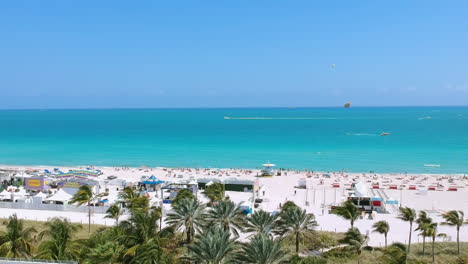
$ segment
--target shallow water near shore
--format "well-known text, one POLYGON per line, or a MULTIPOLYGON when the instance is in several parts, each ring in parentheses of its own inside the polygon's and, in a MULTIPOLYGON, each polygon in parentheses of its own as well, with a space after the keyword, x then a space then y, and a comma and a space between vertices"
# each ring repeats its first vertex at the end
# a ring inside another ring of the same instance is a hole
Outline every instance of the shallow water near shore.
POLYGON ((345 170, 355 172, 462 173, 468 172, 468 107, 401 107, 397 108, 336 108, 208 109, 77 110, 0 110, 0 164, 23 165, 70 165, 123 166, 213 167, 224 168, 229 167, 256 168, 267 161, 275 162, 278 167, 327 171, 345 170), (381 136, 382 132, 391 133, 387 136, 381 136))

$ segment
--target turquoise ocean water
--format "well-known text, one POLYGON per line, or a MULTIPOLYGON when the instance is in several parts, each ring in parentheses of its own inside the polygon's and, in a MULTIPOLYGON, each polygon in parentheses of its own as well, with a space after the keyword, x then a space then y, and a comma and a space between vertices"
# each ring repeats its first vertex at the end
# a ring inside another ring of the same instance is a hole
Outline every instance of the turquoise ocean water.
POLYGON ((365 172, 468 173, 468 107, 407 107, 403 108, 350 108, 244 109, 158 109, 134 110, 0 110, 0 164, 21 165, 69 165, 138 166, 145 165, 152 166, 231 167, 254 168, 267 161, 278 164, 279 167, 328 171, 346 170, 356 172, 365 172), (423 164, 439 164, 441 168, 427 167, 423 164), (379 136, 383 132, 389 132, 391 136, 379 136))

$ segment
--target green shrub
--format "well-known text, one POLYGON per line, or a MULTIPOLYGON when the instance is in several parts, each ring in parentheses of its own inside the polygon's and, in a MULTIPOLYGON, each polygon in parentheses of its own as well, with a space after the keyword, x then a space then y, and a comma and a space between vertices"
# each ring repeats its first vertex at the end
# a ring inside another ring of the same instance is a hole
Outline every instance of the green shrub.
POLYGON ((340 248, 335 248, 323 253, 323 257, 328 259, 329 258, 352 258, 356 255, 354 251, 349 249, 350 248, 342 247, 340 248))
POLYGON ((459 256, 456 260, 456 264, 468 264, 468 256, 459 256))
POLYGON ((304 257, 294 256, 290 261, 289 263, 292 264, 326 264, 327 262, 326 258, 315 256, 304 257))

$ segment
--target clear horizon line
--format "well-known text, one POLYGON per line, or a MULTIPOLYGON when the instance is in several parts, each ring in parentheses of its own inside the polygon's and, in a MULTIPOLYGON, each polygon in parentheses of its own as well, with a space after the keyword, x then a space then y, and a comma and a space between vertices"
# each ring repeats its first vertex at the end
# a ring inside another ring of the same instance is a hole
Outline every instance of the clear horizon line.
MULTIPOLYGON (((292 109, 332 108, 345 108, 342 106, 230 106, 222 107, 214 106, 212 107, 101 107, 82 107, 62 108, 58 107, 46 108, 0 108, 0 111, 13 111, 48 110, 161 110, 168 109, 166 110, 175 109, 240 109, 287 109, 294 108, 292 109)), ((353 106, 350 108, 412 108, 435 107, 468 107, 468 105, 384 105, 380 106, 374 105, 367 106, 353 106)))

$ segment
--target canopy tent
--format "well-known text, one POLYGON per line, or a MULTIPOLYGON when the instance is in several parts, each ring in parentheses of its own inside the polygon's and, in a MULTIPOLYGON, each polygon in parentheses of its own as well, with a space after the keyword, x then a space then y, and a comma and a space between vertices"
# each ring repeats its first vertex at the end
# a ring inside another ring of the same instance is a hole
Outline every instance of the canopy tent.
POLYGON ((0 200, 10 200, 11 198, 11 193, 6 190, 2 190, 4 191, 0 192, 0 200))
POLYGON ((51 202, 60 202, 64 203, 67 202, 72 199, 73 196, 70 194, 66 192, 62 189, 59 189, 55 194, 50 197, 46 199, 46 201, 51 202))
POLYGON ((368 188, 366 184, 360 181, 354 185, 354 195, 357 197, 370 197, 368 190, 368 188))
POLYGON ((34 198, 46 198, 48 195, 42 192, 41 192, 37 193, 37 194, 32 197, 34 198))
POLYGON ((152 176, 151 176, 146 180, 141 183, 143 184, 156 185, 164 183, 164 181, 158 180, 157 179, 153 174, 152 176))

